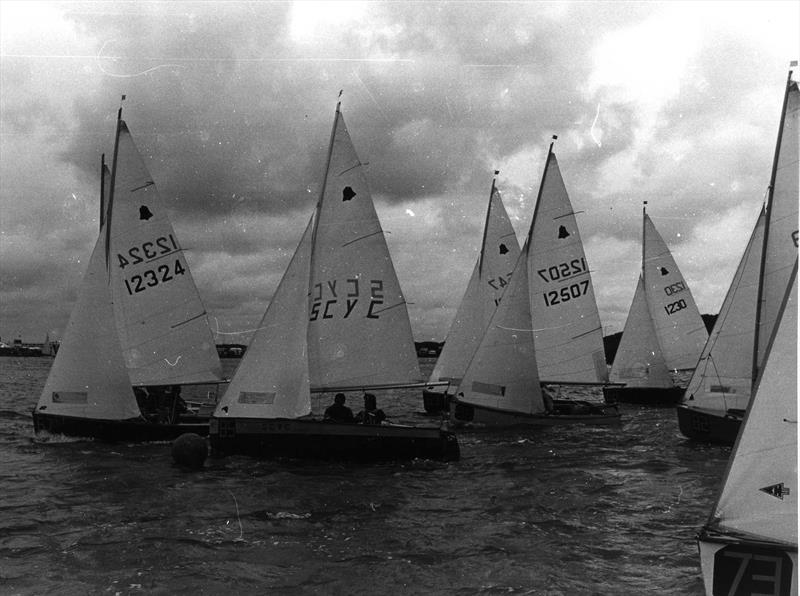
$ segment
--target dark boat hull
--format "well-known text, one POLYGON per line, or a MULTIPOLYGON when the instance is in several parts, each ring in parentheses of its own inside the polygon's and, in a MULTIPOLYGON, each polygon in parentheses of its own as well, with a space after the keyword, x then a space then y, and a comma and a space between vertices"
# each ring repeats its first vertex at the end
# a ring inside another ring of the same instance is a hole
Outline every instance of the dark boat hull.
POLYGON ((285 419, 212 418, 210 424, 210 443, 213 451, 224 454, 240 454, 260 458, 285 457, 307 459, 370 461, 389 461, 419 458, 452 461, 458 460, 460 455, 458 442, 455 433, 432 427, 419 427, 395 425, 367 425, 327 422, 315 420, 285 419))
POLYGON ((659 387, 604 387, 603 391, 605 402, 610 404, 617 403, 629 403, 643 405, 649 405, 670 406, 680 402, 684 393, 684 389, 679 387, 657 388, 659 387))
POLYGON ((551 426, 580 424, 601 425, 620 423, 620 415, 615 405, 591 404, 587 402, 574 402, 567 400, 557 400, 552 411, 544 413, 529 414, 474 405, 455 400, 451 412, 451 422, 457 425, 469 424, 475 426, 498 427, 531 426, 551 426))
POLYGON ((679 429, 683 435, 693 440, 722 445, 734 445, 743 419, 742 415, 731 414, 721 415, 717 412, 690 407, 682 403, 676 407, 679 429))
POLYGON ((437 415, 447 411, 448 405, 448 395, 444 392, 437 392, 425 389, 423 389, 423 403, 426 414, 437 415))
POLYGON ((727 535, 704 528, 697 537, 703 578, 707 594, 755 594, 768 593, 783 596, 796 595, 798 586, 797 558, 797 546, 752 537, 727 535))
POLYGON ((170 441, 185 433, 193 433, 203 436, 207 436, 209 426, 207 417, 175 424, 162 424, 143 420, 145 419, 111 420, 82 418, 44 413, 34 410, 32 414, 35 432, 46 431, 53 434, 91 438, 106 442, 131 442, 170 441))

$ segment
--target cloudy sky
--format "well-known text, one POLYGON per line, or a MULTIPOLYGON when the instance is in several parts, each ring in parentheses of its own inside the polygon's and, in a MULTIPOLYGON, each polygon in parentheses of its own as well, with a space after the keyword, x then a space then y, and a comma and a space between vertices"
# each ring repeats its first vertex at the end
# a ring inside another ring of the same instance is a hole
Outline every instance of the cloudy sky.
POLYGON ((622 330, 640 266, 641 201, 671 249, 703 313, 717 313, 768 186, 787 67, 798 55, 798 2, 183 2, 0 2, 0 7, 0 338, 39 341, 62 334, 97 234, 100 154, 111 154, 119 95, 127 94, 123 114, 165 201, 220 342, 249 340, 297 244, 317 198, 338 93, 342 89, 342 110, 367 175, 409 307, 415 340, 444 339, 476 258, 493 170, 499 169, 498 184, 520 239, 528 230, 549 141, 557 133, 556 152, 581 228, 605 333, 622 330))

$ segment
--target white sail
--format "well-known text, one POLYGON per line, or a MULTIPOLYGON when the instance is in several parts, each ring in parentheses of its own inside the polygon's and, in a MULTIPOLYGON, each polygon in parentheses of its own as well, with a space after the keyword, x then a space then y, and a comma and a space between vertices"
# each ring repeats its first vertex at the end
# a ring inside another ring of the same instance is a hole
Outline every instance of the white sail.
POLYGON ((452 391, 458 386, 469 362, 476 349, 507 286, 520 253, 518 241, 498 191, 493 184, 487 214, 481 249, 468 285, 450 328, 443 348, 430 377, 431 382, 452 381, 452 391))
POLYGON ((216 408, 215 416, 266 418, 297 418, 311 413, 308 358, 306 347, 308 322, 308 283, 310 270, 313 218, 309 224, 250 344, 241 361, 231 382, 216 408))
POLYGON ((624 383, 630 387, 656 387, 667 388, 673 386, 656 334, 650 314, 643 282, 640 275, 621 339, 611 369, 610 380, 615 383, 624 383))
POLYGON ((534 335, 531 322, 527 259, 529 246, 526 242, 505 292, 476 351, 469 364, 457 392, 458 400, 475 405, 523 413, 538 413, 544 410, 537 365, 537 355, 534 348, 534 335))
POLYGON ((767 350, 766 359, 730 460, 720 496, 708 525, 724 533, 744 534, 761 539, 797 545, 798 511, 797 488, 797 342, 797 259, 789 278, 790 286, 779 310, 776 327, 767 350))
POLYGON ((694 369, 708 337, 708 333, 687 283, 684 279, 666 244, 658 232, 647 214, 644 213, 643 240, 644 247, 642 273, 650 314, 667 367, 671 369, 694 369))
POLYGON ((89 264, 78 293, 78 297, 36 409, 44 414, 61 415, 93 419, 118 420, 137 418, 140 414, 125 365, 117 333, 105 261, 105 244, 102 231, 90 258, 89 264))
POLYGON ((758 352, 756 356, 756 367, 760 366, 775 323, 776 316, 786 289, 791 268, 797 255, 798 239, 798 204, 800 200, 799 178, 800 174, 800 159, 798 153, 800 130, 798 119, 800 115, 800 95, 797 82, 790 79, 787 83, 784 111, 776 148, 767 215, 766 245, 764 251, 762 284, 757 335, 758 339, 758 352))
POLYGON ((765 218, 764 210, 762 209, 719 312, 716 322, 685 392, 684 403, 697 407, 719 411, 722 416, 729 409, 745 409, 749 401, 753 382, 753 354, 754 348, 756 307, 765 218))
POLYGON ((108 264, 114 301, 114 308, 121 344, 131 380, 134 385, 157 385, 208 382, 220 380, 221 367, 205 309, 199 296, 182 249, 153 181, 135 145, 125 122, 119 120, 115 161, 112 166, 112 193, 108 206, 108 264))
POLYGON ((551 146, 542 181, 529 237, 528 272, 532 318, 535 329, 536 353, 540 379, 545 382, 580 382, 595 383, 607 381, 607 370, 603 345, 602 330, 590 274, 573 209, 551 146))
POLYGON ((311 384, 313 388, 412 383, 421 379, 406 305, 373 203, 364 172, 347 130, 341 112, 337 109, 322 196, 318 204, 311 265, 310 300, 308 339, 311 384))

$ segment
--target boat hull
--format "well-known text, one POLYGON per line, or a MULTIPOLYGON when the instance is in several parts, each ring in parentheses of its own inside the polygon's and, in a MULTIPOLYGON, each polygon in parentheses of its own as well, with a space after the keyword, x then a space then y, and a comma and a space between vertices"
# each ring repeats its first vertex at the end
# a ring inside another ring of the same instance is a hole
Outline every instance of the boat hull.
POLYGON ((455 433, 434 427, 419 427, 395 425, 367 425, 296 419, 212 418, 210 424, 210 443, 213 451, 224 454, 241 454, 259 458, 287 457, 305 459, 369 461, 405 460, 418 458, 454 461, 460 458, 459 446, 455 433))
POLYGON ((437 415, 447 411, 448 407, 448 396, 446 392, 437 392, 423 389, 423 403, 426 414, 437 415))
POLYGON ((185 433, 193 433, 203 436, 207 436, 209 426, 207 417, 175 424, 164 424, 149 422, 139 418, 123 420, 91 419, 49 414, 34 410, 32 414, 35 432, 46 431, 53 434, 90 438, 106 442, 131 442, 170 441, 185 433))
POLYGON ((551 426, 575 424, 605 425, 619 423, 620 417, 618 409, 613 405, 591 404, 587 402, 571 402, 567 400, 557 400, 552 411, 545 413, 529 414, 480 406, 454 400, 451 406, 451 422, 456 425, 463 425, 468 424, 476 426, 497 427, 530 426, 551 426))
POLYGON ((697 537, 706 595, 729 595, 773 594, 779 596, 787 596, 798 593, 797 562, 797 547, 794 547, 713 535, 704 531, 697 537))
POLYGON ((704 442, 723 445, 734 445, 744 417, 734 414, 726 414, 721 416, 719 412, 690 407, 682 403, 676 409, 680 432, 689 439, 704 442))
POLYGON ((609 404, 620 403, 629 403, 643 405, 657 405, 670 406, 679 402, 684 394, 684 389, 679 387, 669 387, 665 388, 653 387, 603 387, 604 400, 609 404))

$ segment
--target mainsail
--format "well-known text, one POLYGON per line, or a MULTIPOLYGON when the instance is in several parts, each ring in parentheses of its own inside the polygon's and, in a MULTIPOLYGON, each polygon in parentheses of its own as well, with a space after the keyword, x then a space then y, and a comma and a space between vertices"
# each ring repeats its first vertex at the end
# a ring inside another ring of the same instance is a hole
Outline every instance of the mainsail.
POLYGON ((337 107, 323 187, 316 211, 309 290, 310 294, 308 333, 309 367, 312 388, 326 388, 413 383, 421 380, 407 308, 374 206, 362 164, 357 155, 341 113, 337 107))
POLYGON ((754 344, 756 308, 765 220, 765 213, 762 209, 722 305, 715 324, 701 355, 697 366, 686 389, 684 403, 690 400, 692 406, 719 411, 722 415, 730 409, 744 410, 749 402, 753 380, 752 368, 754 344))
POLYGON ((601 325, 589 268, 572 206, 551 144, 529 233, 527 261, 531 309, 539 375, 543 382, 564 383, 602 383, 608 380, 601 325))
POLYGON ((490 322, 491 318, 505 291, 520 253, 519 244, 509 218, 493 179, 482 244, 468 286, 455 315, 443 348, 430 377, 430 382, 451 381, 452 391, 457 387, 490 322))
POLYGON ((664 358, 667 368, 678 370, 695 368, 699 357, 708 337, 707 331, 688 285, 685 281, 668 247, 645 212, 643 216, 643 254, 642 275, 649 311, 664 358))
POLYGON ((110 275, 115 317, 126 364, 133 385, 157 385, 214 382, 221 378, 221 367, 205 309, 197 291, 183 251, 152 179, 135 145, 126 123, 119 118, 111 177, 111 191, 107 206, 108 271, 110 275))

